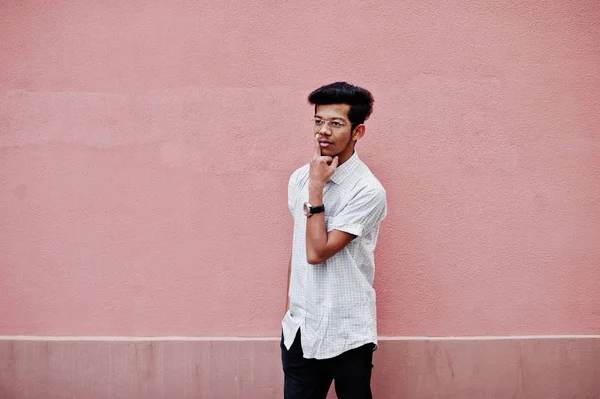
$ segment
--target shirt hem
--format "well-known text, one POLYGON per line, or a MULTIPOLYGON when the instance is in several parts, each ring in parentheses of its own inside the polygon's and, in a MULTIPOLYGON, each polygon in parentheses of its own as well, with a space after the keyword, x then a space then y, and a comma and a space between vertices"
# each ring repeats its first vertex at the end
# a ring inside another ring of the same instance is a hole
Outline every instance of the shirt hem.
POLYGON ((373 340, 372 339, 368 339, 364 341, 360 341, 356 344, 350 346, 344 350, 340 352, 335 352, 331 355, 329 354, 318 356, 311 357, 307 357, 303 355, 303 358, 307 359, 324 360, 334 358, 343 354, 344 353, 370 343, 374 343, 375 347, 373 351, 377 350, 379 346, 378 347, 377 339, 373 340))

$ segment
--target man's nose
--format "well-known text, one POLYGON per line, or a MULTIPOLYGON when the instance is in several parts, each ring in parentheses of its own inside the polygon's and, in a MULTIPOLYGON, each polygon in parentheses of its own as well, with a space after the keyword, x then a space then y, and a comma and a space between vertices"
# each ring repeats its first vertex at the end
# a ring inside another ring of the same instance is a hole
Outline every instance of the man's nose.
POLYGON ((325 122, 320 128, 319 130, 319 134, 324 135, 329 135, 331 134, 331 130, 329 126, 329 122, 325 122))

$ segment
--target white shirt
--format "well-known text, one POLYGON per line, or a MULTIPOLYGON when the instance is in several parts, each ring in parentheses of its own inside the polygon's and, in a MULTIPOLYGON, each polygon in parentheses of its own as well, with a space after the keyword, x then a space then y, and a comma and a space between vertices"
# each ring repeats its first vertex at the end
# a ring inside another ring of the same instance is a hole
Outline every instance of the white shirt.
POLYGON ((376 299, 373 287, 374 273, 374 253, 380 224, 386 215, 386 192, 381 184, 355 152, 352 157, 338 167, 324 188, 323 197, 326 231, 339 230, 358 236, 335 255, 318 265, 308 264, 306 257, 306 217, 303 212, 303 205, 308 199, 309 164, 297 169, 290 177, 288 189, 288 204, 294 219, 291 277, 289 295, 290 308, 282 320, 284 344, 289 350, 300 327, 304 358, 327 359, 371 342, 377 346, 376 299))

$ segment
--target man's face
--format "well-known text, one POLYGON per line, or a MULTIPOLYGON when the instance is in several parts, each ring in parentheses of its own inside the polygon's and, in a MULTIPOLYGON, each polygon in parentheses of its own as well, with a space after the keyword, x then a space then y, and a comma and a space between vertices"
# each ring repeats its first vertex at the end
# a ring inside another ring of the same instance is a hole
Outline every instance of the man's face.
POLYGON ((315 115, 315 120, 314 133, 320 135, 319 141, 322 155, 334 157, 337 156, 344 160, 348 158, 352 155, 354 148, 354 142, 352 138, 351 124, 348 118, 348 113, 350 109, 350 105, 346 104, 331 104, 327 105, 317 105, 315 115))

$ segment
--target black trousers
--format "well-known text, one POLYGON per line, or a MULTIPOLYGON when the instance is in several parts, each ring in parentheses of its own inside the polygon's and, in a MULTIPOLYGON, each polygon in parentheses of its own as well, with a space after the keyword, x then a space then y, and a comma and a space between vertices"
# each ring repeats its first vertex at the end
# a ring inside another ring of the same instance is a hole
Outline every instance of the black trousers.
POLYGON ((333 380, 335 384, 335 389, 338 399, 372 399, 370 385, 374 344, 370 343, 343 353, 333 358, 320 360, 303 358, 300 330, 299 329, 292 346, 288 351, 283 342, 283 334, 281 341, 282 362, 284 373, 284 399, 325 399, 333 380))

